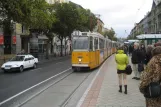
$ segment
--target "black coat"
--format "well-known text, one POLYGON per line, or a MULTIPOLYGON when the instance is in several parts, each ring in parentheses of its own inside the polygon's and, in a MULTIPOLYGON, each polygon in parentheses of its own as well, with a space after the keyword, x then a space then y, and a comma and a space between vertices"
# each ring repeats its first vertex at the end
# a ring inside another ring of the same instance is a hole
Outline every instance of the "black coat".
POLYGON ((141 55, 141 50, 137 49, 137 50, 134 49, 132 53, 132 59, 131 57, 132 64, 138 64, 142 62, 144 62, 144 58, 142 54, 141 55))
POLYGON ((152 54, 150 53, 146 53, 145 58, 145 64, 147 65, 150 60, 151 60, 152 56, 152 54))
POLYGON ((146 53, 146 52, 145 48, 141 48, 140 51, 141 57, 140 57, 142 62, 145 63, 146 53))
POLYGON ((128 51, 127 47, 124 47, 124 52, 126 55, 128 51))
POLYGON ((129 46, 129 53, 132 53, 133 51, 133 47, 131 46, 129 46))

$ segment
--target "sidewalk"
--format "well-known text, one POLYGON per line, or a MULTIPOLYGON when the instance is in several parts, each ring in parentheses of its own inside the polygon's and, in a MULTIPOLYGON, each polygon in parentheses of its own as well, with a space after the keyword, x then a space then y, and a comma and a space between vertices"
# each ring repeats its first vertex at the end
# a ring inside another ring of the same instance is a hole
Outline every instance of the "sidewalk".
MULTIPOLYGON (((119 93, 118 90, 119 90, 118 83, 117 73, 116 69, 116 65, 114 57, 114 55, 113 55, 104 63, 100 69, 100 71, 96 78, 92 84, 91 87, 89 85, 89 89, 86 90, 86 91, 80 100, 77 106, 78 107, 145 107, 145 100, 143 96, 139 91, 139 87, 138 89, 139 83, 140 81, 132 79, 133 75, 128 76, 128 94, 126 95, 123 93, 119 93)), ((124 92, 124 88, 123 86, 123 90, 124 92)))

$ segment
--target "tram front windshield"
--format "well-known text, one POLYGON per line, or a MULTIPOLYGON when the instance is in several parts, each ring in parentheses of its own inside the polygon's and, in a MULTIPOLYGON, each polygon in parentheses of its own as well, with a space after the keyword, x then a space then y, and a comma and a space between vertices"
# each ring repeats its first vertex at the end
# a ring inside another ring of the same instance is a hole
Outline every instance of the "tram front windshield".
POLYGON ((88 37, 84 37, 82 36, 80 37, 73 37, 73 50, 89 50, 89 44, 88 37))

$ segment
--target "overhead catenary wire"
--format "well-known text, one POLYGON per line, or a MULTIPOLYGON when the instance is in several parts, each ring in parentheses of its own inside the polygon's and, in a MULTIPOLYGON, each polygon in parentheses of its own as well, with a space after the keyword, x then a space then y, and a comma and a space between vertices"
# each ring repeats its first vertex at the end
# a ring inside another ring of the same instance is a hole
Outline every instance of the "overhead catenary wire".
POLYGON ((138 16, 138 15, 140 11, 144 6, 148 0, 144 0, 139 8, 137 9, 136 14, 136 18, 133 20, 135 20, 134 23, 136 23, 138 16))
POLYGON ((140 11, 144 6, 147 2, 149 0, 144 0, 140 6, 137 10, 135 15, 136 17, 134 19, 134 24, 138 22, 137 21, 138 15, 140 11))

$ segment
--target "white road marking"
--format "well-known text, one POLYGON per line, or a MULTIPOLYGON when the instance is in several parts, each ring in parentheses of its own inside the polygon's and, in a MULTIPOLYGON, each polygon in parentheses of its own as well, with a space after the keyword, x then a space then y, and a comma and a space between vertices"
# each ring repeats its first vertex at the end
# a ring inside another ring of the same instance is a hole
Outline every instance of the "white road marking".
POLYGON ((37 84, 19 93, 1 102, 0 101, 0 106, 5 103, 13 99, 14 98, 15 98, 20 95, 38 86, 50 80, 55 77, 60 75, 70 70, 72 68, 68 68, 70 69, 67 69, 58 74, 55 75, 37 84))
POLYGON ((97 73, 93 79, 88 87, 81 98, 77 104, 77 106, 75 107, 81 107, 81 106, 83 103, 87 95, 93 84, 100 72, 102 68, 105 64, 108 59, 103 63, 103 65, 101 67, 101 69, 100 67, 97 73))

